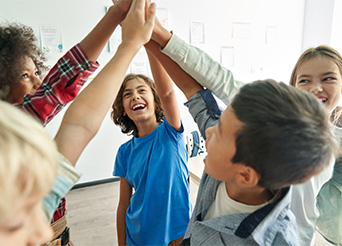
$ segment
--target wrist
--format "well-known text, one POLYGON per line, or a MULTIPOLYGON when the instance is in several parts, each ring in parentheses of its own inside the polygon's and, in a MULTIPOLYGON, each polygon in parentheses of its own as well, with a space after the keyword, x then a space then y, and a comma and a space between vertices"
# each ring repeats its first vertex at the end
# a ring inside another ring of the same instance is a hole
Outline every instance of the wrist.
POLYGON ((163 48, 167 45, 168 41, 171 39, 172 35, 172 33, 171 33, 165 29, 162 29, 154 33, 152 39, 155 41, 163 48))
POLYGON ((115 19, 118 19, 120 24, 125 18, 126 14, 126 12, 122 10, 119 6, 115 5, 113 5, 108 8, 108 13, 109 13, 115 17, 115 19))

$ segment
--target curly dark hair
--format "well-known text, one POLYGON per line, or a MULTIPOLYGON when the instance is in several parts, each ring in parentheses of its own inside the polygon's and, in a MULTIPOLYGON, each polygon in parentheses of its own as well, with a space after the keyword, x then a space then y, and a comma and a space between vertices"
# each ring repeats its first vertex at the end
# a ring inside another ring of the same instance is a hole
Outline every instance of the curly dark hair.
POLYGON ((154 81, 148 77, 144 75, 140 74, 128 74, 124 79, 121 86, 117 96, 112 106, 111 117, 115 124, 121 127, 121 131, 126 134, 131 135, 139 137, 138 130, 134 122, 129 118, 127 114, 124 115, 123 98, 123 93, 126 86, 127 82, 133 79, 137 79, 139 78, 145 81, 147 85, 151 88, 153 94, 156 107, 155 112, 157 122, 159 123, 163 122, 164 114, 160 99, 156 91, 154 81))
POLYGON ((9 100, 8 95, 11 85, 19 82, 20 76, 17 75, 21 72, 22 63, 21 62, 25 56, 30 57, 33 61, 38 70, 41 78, 44 72, 49 68, 42 63, 46 60, 43 53, 40 50, 38 46, 37 39, 34 34, 32 28, 24 25, 20 23, 5 23, 0 26, 0 98, 2 100, 9 100))

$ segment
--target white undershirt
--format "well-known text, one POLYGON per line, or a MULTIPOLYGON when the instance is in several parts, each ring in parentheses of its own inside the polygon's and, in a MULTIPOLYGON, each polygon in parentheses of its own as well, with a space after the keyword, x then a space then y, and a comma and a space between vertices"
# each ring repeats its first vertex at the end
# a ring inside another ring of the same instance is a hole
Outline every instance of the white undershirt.
POLYGON ((271 200, 259 205, 249 205, 238 202, 230 198, 226 190, 225 183, 221 182, 218 187, 215 199, 208 210, 207 214, 205 216, 204 220, 212 219, 218 217, 226 215, 244 213, 252 213, 257 210, 274 201, 277 197, 277 195, 274 196, 271 200))

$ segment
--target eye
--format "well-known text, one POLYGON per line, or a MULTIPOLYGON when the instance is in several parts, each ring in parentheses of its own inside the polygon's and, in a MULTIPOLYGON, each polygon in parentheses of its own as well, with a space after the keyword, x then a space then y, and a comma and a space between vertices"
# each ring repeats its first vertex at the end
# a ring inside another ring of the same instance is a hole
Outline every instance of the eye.
POLYGON ((124 93, 123 96, 124 98, 128 98, 130 95, 130 93, 128 92, 126 93, 124 93))
POLYGON ((337 79, 333 77, 332 77, 327 77, 322 80, 324 81, 333 81, 337 79))
POLYGON ((21 79, 25 79, 28 78, 28 74, 26 73, 22 75, 21 74, 21 79))
POLYGON ((41 72, 37 71, 33 74, 37 77, 39 77, 40 73, 41 72))
POLYGON ((146 91, 146 89, 140 89, 139 92, 142 93, 146 91))
POLYGON ((13 233, 21 229, 23 225, 22 223, 19 224, 10 226, 5 229, 10 233, 13 233))
POLYGON ((310 81, 306 79, 301 79, 303 80, 299 80, 298 83, 299 84, 303 84, 311 82, 310 81))

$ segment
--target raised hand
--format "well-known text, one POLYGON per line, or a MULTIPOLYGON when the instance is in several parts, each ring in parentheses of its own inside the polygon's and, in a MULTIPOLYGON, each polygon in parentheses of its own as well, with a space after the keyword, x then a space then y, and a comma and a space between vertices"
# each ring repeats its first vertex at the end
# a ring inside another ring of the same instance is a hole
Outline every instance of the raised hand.
POLYGON ((113 4, 114 4, 114 8, 118 10, 119 13, 122 18, 120 22, 124 20, 128 11, 129 11, 132 1, 133 0, 112 0, 113 4))
POLYGON ((121 23, 122 29, 122 44, 129 44, 139 48, 150 40, 155 20, 155 13, 156 5, 153 3, 150 4, 148 0, 133 0, 130 9, 127 14, 125 20, 121 23))

